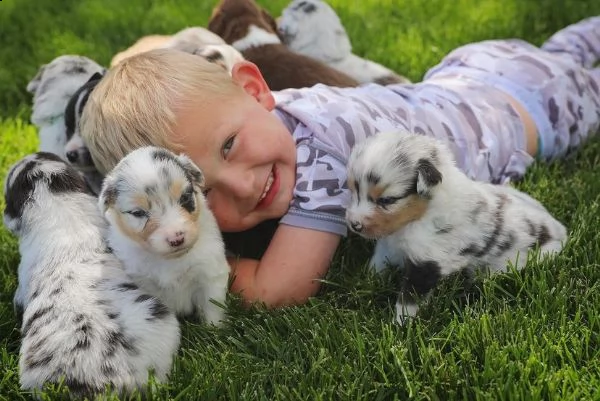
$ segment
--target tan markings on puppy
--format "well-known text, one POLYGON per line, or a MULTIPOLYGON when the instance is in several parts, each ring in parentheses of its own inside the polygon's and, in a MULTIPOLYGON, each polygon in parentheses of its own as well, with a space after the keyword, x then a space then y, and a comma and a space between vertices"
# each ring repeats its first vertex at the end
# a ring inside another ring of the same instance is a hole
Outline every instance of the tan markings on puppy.
POLYGON ((365 222, 365 231, 371 233, 377 237, 386 236, 400 229, 408 224, 421 218, 426 212, 428 205, 428 201, 416 195, 411 195, 406 200, 405 206, 403 207, 393 214, 387 213, 379 209, 376 210, 372 218, 365 222))
POLYGON ((175 179, 171 184, 169 188, 169 192, 170 198, 176 201, 180 198, 183 193, 183 189, 186 182, 180 179, 175 179))
POLYGON ((369 199, 377 200, 384 192, 386 188, 380 185, 370 185, 369 188, 368 193, 369 199))
POLYGON ((145 210, 149 210, 150 208, 150 202, 147 197, 147 196, 143 194, 138 193, 134 195, 133 196, 133 201, 135 205, 141 209, 145 210))

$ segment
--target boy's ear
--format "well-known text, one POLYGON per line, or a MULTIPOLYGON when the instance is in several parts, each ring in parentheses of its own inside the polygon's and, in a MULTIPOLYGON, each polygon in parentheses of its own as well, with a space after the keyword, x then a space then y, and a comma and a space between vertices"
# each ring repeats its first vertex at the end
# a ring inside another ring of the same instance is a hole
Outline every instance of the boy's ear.
POLYGON ((245 92, 254 98, 269 111, 273 110, 275 106, 275 100, 270 90, 259 69, 254 63, 247 61, 240 61, 233 66, 231 73, 233 81, 243 88, 245 92))

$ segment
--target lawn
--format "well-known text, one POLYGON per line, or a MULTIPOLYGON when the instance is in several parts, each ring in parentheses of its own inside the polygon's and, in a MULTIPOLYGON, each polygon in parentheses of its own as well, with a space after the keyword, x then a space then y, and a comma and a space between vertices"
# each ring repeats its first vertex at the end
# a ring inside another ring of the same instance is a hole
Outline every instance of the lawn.
MULTIPOLYGON (((443 400, 463 399, 476 400, 600 400, 600 243, 597 232, 600 225, 600 141, 594 139, 572 158, 549 165, 535 164, 518 187, 539 199, 570 229, 570 240, 557 258, 527 265, 525 269, 467 283, 460 276, 446 280, 416 320, 405 328, 392 324, 395 281, 394 273, 376 277, 364 267, 372 245, 353 237, 342 244, 320 294, 306 305, 272 311, 256 308, 244 310, 234 298, 228 304, 229 321, 221 329, 184 321, 182 343, 169 383, 157 386, 148 396, 148 400, 211 400, 215 399, 242 400, 381 400, 404 399, 443 400)), ((9 165, 37 148, 36 129, 29 122, 31 97, 24 88, 39 66, 62 54, 83 54, 107 66, 112 55, 145 34, 174 32, 188 25, 206 26, 214 1, 151 0, 0 0, 0 174, 3 178, 9 165)), ((464 43, 492 38, 519 37, 538 45, 553 32, 584 17, 600 14, 599 0, 330 0, 347 28, 356 53, 382 63, 416 81, 448 51, 464 43)), ((28 400, 31 396, 18 388, 19 326, 12 308, 19 254, 16 240, 2 227, 0 231, 0 400, 28 400)), ((263 0, 259 3, 277 17, 287 0, 263 0)), ((58 386, 48 390, 43 399, 55 399, 66 391, 58 386)))

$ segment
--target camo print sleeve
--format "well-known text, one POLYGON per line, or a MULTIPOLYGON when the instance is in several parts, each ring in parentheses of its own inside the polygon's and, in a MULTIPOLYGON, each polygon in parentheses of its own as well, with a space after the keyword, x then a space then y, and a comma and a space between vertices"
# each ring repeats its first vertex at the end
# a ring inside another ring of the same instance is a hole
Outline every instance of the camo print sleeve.
POLYGON ((393 130, 415 132, 446 140, 453 151, 458 165, 472 178, 485 181, 497 181, 522 174, 532 159, 525 151, 521 122, 512 108, 494 92, 482 99, 482 90, 477 83, 468 83, 457 88, 441 90, 433 85, 413 85, 389 86, 369 85, 358 88, 332 88, 321 85, 312 88, 284 90, 275 94, 278 104, 276 113, 292 133, 297 145, 296 187, 290 208, 282 223, 345 235, 347 231, 344 218, 346 206, 350 201, 346 180, 346 163, 354 145, 377 132, 393 130), (484 122, 479 117, 483 112, 489 115, 484 122), (475 108, 473 99, 481 105, 475 108))
POLYGON ((281 219, 283 223, 345 235, 344 215, 349 196, 346 180, 346 163, 354 145, 377 132, 388 130, 406 131, 434 137, 446 142, 453 153, 457 167, 474 180, 503 183, 522 177, 533 158, 526 151, 525 132, 521 119, 511 103, 517 101, 533 119, 539 136, 538 157, 549 160, 562 156, 579 147, 589 135, 596 134, 600 128, 600 69, 591 67, 600 59, 600 17, 593 17, 567 27, 555 34, 540 48, 519 40, 496 40, 465 45, 453 51, 427 73, 422 83, 389 86, 367 85, 356 88, 335 88, 318 85, 311 88, 291 89, 274 93, 277 102, 276 113, 292 133, 297 145, 297 176, 293 199, 288 214, 281 219))

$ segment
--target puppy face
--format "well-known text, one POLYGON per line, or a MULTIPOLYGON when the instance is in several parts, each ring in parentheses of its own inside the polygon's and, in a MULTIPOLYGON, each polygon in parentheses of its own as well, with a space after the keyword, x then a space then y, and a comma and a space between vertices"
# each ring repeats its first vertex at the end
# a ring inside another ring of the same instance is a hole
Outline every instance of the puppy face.
POLYGON ((4 186, 5 206, 3 218, 5 226, 12 232, 17 235, 23 232, 28 209, 33 205, 44 206, 44 200, 48 196, 54 196, 71 192, 87 192, 86 184, 80 174, 54 154, 45 152, 39 152, 25 157, 11 167, 6 177, 4 186))
POLYGON ((85 172, 95 172, 96 170, 89 151, 82 138, 79 132, 79 123, 83 109, 92 91, 100 81, 103 75, 99 73, 94 73, 84 85, 75 92, 69 101, 65 109, 66 142, 65 149, 65 154, 68 162, 80 171, 85 172))
POLYGON ((277 24, 273 17, 263 9, 253 0, 222 0, 214 9, 207 28, 218 35, 230 44, 246 37, 252 25, 265 31, 273 34, 278 35, 277 24))
POLYGON ((342 59, 351 53, 351 44, 345 29, 335 11, 325 2, 321 0, 294 0, 283 11, 278 21, 278 32, 284 44, 296 52, 314 57, 320 60, 330 60, 342 59))
POLYGON ((346 219, 351 230, 367 238, 379 238, 387 236, 400 229, 410 222, 420 219, 426 211, 434 189, 442 181, 442 175, 438 168, 437 149, 430 139, 423 136, 398 132, 379 133, 353 148, 348 165, 348 185, 351 192, 351 205, 347 208, 346 219))
POLYGON ((32 120, 35 124, 40 125, 43 119, 63 114, 66 106, 73 94, 95 73, 102 73, 105 69, 90 59, 82 56, 70 55, 65 55, 55 58, 51 63, 41 66, 36 75, 27 85, 27 90, 33 94, 33 109, 32 120))
POLYGON ((237 63, 244 60, 244 58, 241 53, 231 46, 226 44, 220 45, 207 45, 195 49, 190 53, 198 55, 204 58, 208 61, 219 65, 225 69, 231 74, 233 66, 237 63))
POLYGON ((122 160, 106 178, 99 199, 100 206, 113 227, 148 251, 166 257, 177 257, 187 252, 196 242, 198 238, 202 215, 205 209, 205 200, 201 192, 203 177, 201 171, 184 155, 177 156, 165 149, 154 147, 143 147, 132 152, 122 160))

